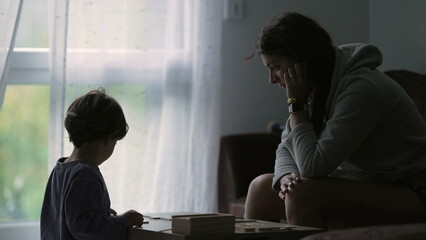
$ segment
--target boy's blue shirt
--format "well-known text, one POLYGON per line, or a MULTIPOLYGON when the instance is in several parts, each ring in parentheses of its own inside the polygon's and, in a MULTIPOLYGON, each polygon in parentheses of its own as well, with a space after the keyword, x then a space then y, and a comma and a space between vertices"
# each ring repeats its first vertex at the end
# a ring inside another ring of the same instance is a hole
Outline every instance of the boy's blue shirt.
POLYGON ((110 198, 102 175, 98 167, 89 164, 79 160, 68 163, 64 163, 65 158, 58 159, 58 161, 49 178, 42 208, 40 224, 41 236, 41 240, 54 239, 62 240, 65 239, 125 239, 126 227, 124 219, 120 216, 112 216, 110 212, 110 198))

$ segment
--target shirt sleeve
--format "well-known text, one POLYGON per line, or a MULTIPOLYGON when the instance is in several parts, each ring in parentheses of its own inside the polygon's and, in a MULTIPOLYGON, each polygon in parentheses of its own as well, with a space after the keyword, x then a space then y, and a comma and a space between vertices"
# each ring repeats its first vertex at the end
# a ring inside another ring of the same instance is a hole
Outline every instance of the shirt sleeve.
POLYGON ((109 206, 105 206, 105 200, 109 203, 109 199, 105 199, 106 195, 108 198, 107 190, 101 182, 94 178, 79 178, 72 181, 70 184, 69 190, 65 199, 65 210, 66 219, 69 230, 75 239, 89 239, 93 240, 108 239, 120 240, 125 238, 126 227, 124 219, 120 216, 112 216, 109 211, 109 206))
POLYGON ((274 190, 279 191, 280 189, 280 179, 285 175, 289 173, 294 173, 299 174, 299 171, 297 165, 292 156, 290 152, 284 144, 287 140, 290 131, 291 131, 290 127, 290 123, 289 118, 286 123, 286 126, 282 134, 281 138, 281 142, 278 146, 276 153, 273 182, 272 186, 274 190))
POLYGON ((383 109, 383 99, 378 89, 369 82, 360 80, 361 81, 354 81, 352 86, 348 87, 337 97, 332 116, 326 123, 325 129, 319 138, 317 137, 314 129, 312 123, 303 123, 298 125, 290 132, 288 137, 284 144, 290 152, 296 163, 302 177, 312 178, 319 177, 325 177, 332 173, 337 167, 357 150, 368 136, 377 126, 380 122, 381 112, 383 109))

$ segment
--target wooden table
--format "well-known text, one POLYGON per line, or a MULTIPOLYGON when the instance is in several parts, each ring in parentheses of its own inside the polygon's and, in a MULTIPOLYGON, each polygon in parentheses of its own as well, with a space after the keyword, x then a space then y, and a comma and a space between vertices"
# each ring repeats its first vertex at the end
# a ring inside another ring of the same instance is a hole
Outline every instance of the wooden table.
POLYGON ((126 240, 196 240, 279 240, 295 240, 303 237, 309 235, 324 231, 323 229, 300 226, 256 220, 252 220, 236 219, 236 228, 234 233, 224 234, 187 235, 184 235, 172 233, 171 224, 171 216, 176 215, 189 214, 187 213, 158 213, 154 214, 144 214, 145 220, 149 222, 141 227, 134 227, 129 229, 126 240), (257 227, 259 226, 266 226, 264 227, 257 227))

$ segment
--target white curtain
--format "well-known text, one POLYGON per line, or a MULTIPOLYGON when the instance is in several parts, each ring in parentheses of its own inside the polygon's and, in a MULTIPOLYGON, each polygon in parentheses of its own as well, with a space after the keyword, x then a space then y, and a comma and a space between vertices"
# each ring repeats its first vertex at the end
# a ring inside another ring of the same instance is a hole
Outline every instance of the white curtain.
POLYGON ((1 0, 0 3, 0 110, 2 105, 5 93, 8 69, 8 64, 10 60, 10 54, 13 50, 19 20, 22 7, 22 0, 1 0))
POLYGON ((110 194, 113 209, 121 212, 131 208, 145 213, 186 211, 209 212, 216 211, 217 166, 219 148, 220 64, 220 51, 222 16, 222 1, 213 0, 51 0, 50 5, 51 13, 51 92, 50 167, 62 155, 67 156, 72 148, 62 124, 65 110, 72 100, 90 89, 101 87, 118 100, 125 112, 130 128, 128 135, 118 144, 112 157, 101 166, 110 194))

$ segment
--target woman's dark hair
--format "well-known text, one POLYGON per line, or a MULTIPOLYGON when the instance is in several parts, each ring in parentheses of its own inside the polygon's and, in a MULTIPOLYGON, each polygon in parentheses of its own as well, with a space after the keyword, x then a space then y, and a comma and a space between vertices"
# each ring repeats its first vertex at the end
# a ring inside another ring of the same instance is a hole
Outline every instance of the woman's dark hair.
POLYGON ((128 125, 121 107, 115 99, 105 94, 105 90, 101 88, 96 90, 93 90, 78 98, 69 106, 64 122, 69 135, 70 141, 75 147, 79 148, 84 143, 108 139, 117 140, 124 138, 128 131, 128 125))
POLYGON ((325 107, 330 88, 333 68, 335 59, 335 54, 331 39, 328 33, 314 20, 298 13, 290 12, 292 13, 285 13, 271 20, 270 23, 263 28, 258 38, 255 48, 256 54, 283 55, 298 62, 302 62, 306 63, 307 71, 307 84, 314 90, 312 120, 315 129, 318 135, 323 131, 324 124, 325 107))

